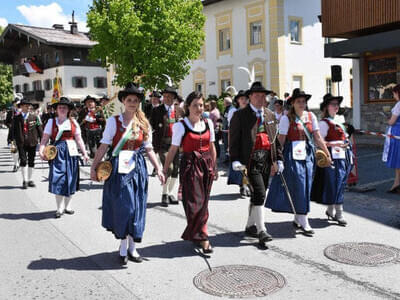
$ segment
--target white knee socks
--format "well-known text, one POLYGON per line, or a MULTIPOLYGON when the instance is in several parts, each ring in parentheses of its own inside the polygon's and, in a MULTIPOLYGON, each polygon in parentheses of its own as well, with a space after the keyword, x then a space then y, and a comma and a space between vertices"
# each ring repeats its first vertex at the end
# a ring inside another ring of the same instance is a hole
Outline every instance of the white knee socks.
POLYGON ((28 167, 28 181, 32 181, 33 169, 35 168, 31 167, 28 167))
POLYGON ((66 197, 65 195, 64 200, 64 206, 66 210, 71 210, 69 206, 70 202, 72 197, 70 196, 71 197, 66 197))
POLYGON ((249 207, 249 213, 246 227, 249 227, 255 225, 254 215, 253 208, 252 210, 253 206, 250 202, 249 207))
POLYGON ((128 242, 126 238, 124 239, 122 239, 120 244, 120 248, 119 253, 120 251, 120 256, 127 256, 127 246, 128 242))
POLYGON ((21 169, 21 173, 22 175, 23 181, 26 181, 26 171, 27 167, 25 166, 20 168, 21 169))
POLYGON ((62 207, 63 201, 63 196, 61 195, 55 195, 57 207, 57 212, 62 213, 63 213, 64 209, 63 205, 62 207))
POLYGON ((327 211, 329 215, 333 216, 335 207, 335 205, 328 205, 327 211))
POLYGON ((175 186, 176 180, 178 178, 170 178, 170 181, 168 186, 168 190, 169 194, 171 194, 175 186))
POLYGON ((169 194, 168 193, 168 187, 170 183, 171 179, 171 177, 167 178, 166 182, 163 186, 162 194, 165 195, 169 194))
POLYGON ((335 205, 336 212, 335 217, 338 220, 344 220, 343 213, 343 205, 341 204, 337 205, 335 205))
POLYGON ((136 249, 135 243, 132 236, 128 235, 128 244, 129 242, 128 250, 131 255, 135 257, 138 257, 139 255, 136 249))
POLYGON ((307 215, 302 215, 296 214, 295 217, 295 221, 297 221, 304 229, 305 230, 312 230, 312 228, 309 223, 307 215))
POLYGON ((18 166, 19 162, 19 158, 18 153, 12 153, 11 156, 12 154, 12 158, 14 162, 15 167, 16 166, 18 166))
POLYGON ((262 231, 266 231, 266 229, 264 219, 264 206, 260 205, 262 206, 253 206, 252 210, 254 215, 254 219, 257 229, 257 233, 259 233, 262 231))

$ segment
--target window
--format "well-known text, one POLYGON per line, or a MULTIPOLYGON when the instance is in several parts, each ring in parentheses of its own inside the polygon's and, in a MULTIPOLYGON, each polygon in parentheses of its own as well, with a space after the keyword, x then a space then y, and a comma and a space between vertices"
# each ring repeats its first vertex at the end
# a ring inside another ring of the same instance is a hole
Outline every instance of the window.
POLYGON ((107 88, 107 78, 105 77, 94 77, 94 87, 97 88, 107 88))
POLYGON ((367 87, 367 102, 386 101, 393 101, 392 89, 397 83, 397 74, 400 70, 396 55, 380 57, 373 57, 368 59, 366 63, 366 80, 365 80, 367 87))
POLYGON ((331 78, 327 78, 326 81, 326 93, 329 93, 333 95, 333 84, 331 78))
POLYGON ((28 83, 24 83, 23 86, 23 93, 25 93, 29 91, 29 84, 28 83))
POLYGON ((17 84, 19 85, 15 85, 14 90, 15 88, 15 93, 20 93, 21 91, 21 85, 17 84))
POLYGON ((46 79, 44 82, 44 86, 46 91, 51 90, 52 88, 52 83, 51 79, 46 79))
POLYGON ((86 88, 87 86, 87 81, 86 77, 74 76, 76 77, 72 77, 72 86, 75 88, 86 88))
POLYGON ((262 44, 262 25, 261 20, 260 22, 256 22, 250 23, 250 45, 252 46, 262 44))
POLYGON ((292 90, 296 88, 298 88, 302 90, 303 88, 303 80, 302 76, 301 76, 296 75, 292 77, 292 90))
POLYGON ((49 54, 45 54, 44 59, 44 68, 48 68, 50 65, 50 61, 49 54))
POLYGON ((203 93, 204 89, 204 83, 199 83, 201 82, 195 84, 195 90, 198 92, 203 93))
POLYGON ((289 30, 290 42, 296 44, 298 44, 302 42, 302 35, 301 37, 302 31, 301 33, 302 27, 302 19, 300 18, 293 17, 289 17, 289 30))
POLYGON ((58 65, 59 65, 60 61, 59 51, 58 53, 56 50, 55 55, 55 64, 58 65))
POLYGON ((35 80, 37 81, 33 81, 32 84, 33 91, 37 91, 42 90, 42 84, 41 80, 35 80))
POLYGON ((231 85, 231 80, 227 79, 223 80, 221 80, 221 91, 224 92, 225 92, 226 88, 231 85))
POLYGON ((219 30, 219 51, 221 52, 229 50, 231 46, 230 43, 230 29, 228 28, 224 28, 226 29, 219 30))

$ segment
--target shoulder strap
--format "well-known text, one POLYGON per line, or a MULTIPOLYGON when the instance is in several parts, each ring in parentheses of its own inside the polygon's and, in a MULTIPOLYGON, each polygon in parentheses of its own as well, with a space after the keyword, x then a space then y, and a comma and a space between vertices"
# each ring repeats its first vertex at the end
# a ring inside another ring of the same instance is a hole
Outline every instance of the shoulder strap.
MULTIPOLYGON (((297 120, 301 123, 307 138, 310 142, 313 146, 314 144, 314 143, 312 135, 309 131, 305 124, 304 123, 301 119, 301 118, 296 115, 296 122, 297 120)), ((310 122, 311 121, 312 123, 311 115, 309 111, 310 122)))
POLYGON ((184 120, 183 118, 180 122, 184 127, 184 133, 181 140, 181 145, 183 141, 186 136, 189 132, 190 131, 187 125, 184 120))

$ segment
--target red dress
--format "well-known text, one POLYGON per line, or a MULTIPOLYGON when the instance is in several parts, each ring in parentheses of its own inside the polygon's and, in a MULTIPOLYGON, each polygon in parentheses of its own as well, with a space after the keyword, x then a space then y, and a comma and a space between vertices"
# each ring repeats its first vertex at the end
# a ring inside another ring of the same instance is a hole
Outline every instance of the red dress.
POLYGON ((207 225, 207 221, 209 216, 208 207, 208 203, 214 175, 214 162, 210 152, 210 129, 207 121, 205 121, 206 127, 204 131, 199 133, 190 129, 183 120, 181 122, 185 129, 185 133, 182 139, 181 145, 183 149, 183 153, 180 165, 180 184, 182 188, 182 199, 187 220, 187 226, 182 236, 183 240, 198 241, 208 240, 207 225))

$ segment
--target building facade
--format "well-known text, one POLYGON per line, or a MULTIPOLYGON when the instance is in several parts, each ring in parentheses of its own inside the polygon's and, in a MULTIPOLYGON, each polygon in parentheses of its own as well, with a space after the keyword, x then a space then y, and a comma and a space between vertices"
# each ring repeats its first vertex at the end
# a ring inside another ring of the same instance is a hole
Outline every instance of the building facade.
POLYGON ((345 59, 337 60, 324 58, 324 45, 326 41, 321 35, 321 24, 318 17, 321 13, 321 0, 204 0, 204 13, 207 18, 205 26, 206 38, 199 58, 192 62, 190 74, 181 83, 181 90, 184 96, 195 90, 200 90, 207 96, 212 95, 220 95, 228 85, 233 85, 238 90, 248 88, 248 75, 238 68, 242 66, 250 70, 254 67, 256 80, 262 81, 266 87, 276 92, 279 98, 283 98, 285 92, 291 93, 294 88, 298 87, 313 95, 309 103, 310 108, 317 108, 325 92, 338 93, 337 84, 332 83, 331 76, 331 65, 341 65, 343 80, 340 84, 340 94, 344 96, 346 106, 351 106, 351 61, 345 59))
POLYGON ((95 42, 90 40, 87 34, 78 32, 76 23, 72 22, 70 30, 64 30, 63 25, 55 25, 51 28, 44 28, 13 24, 9 24, 5 29, 0 38, 0 62, 13 65, 13 84, 15 93, 22 93, 28 99, 43 106, 47 103, 51 102, 56 76, 60 79, 62 95, 67 97, 76 102, 80 101, 88 95, 93 96, 97 98, 107 93, 107 73, 99 61, 91 61, 88 57, 90 48, 94 46, 95 42))
POLYGON ((389 112, 395 103, 391 90, 400 80, 400 1, 394 0, 377 1, 373 0, 322 0, 322 33, 325 38, 341 38, 345 40, 325 45, 325 57, 330 58, 335 58, 339 60, 343 58, 352 59, 353 87, 353 94, 354 102, 353 113, 354 127, 374 131, 384 131, 386 126, 386 118, 378 112, 389 112))

